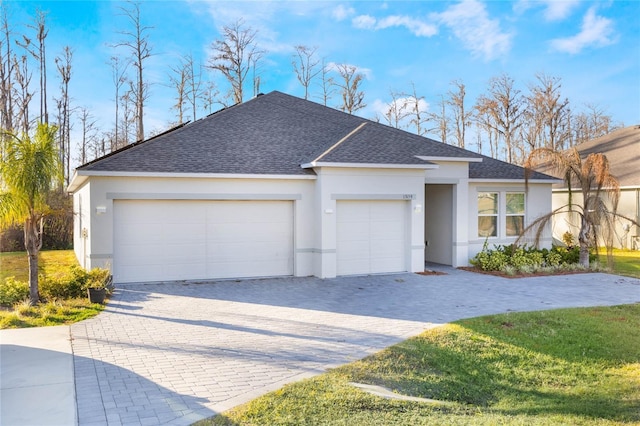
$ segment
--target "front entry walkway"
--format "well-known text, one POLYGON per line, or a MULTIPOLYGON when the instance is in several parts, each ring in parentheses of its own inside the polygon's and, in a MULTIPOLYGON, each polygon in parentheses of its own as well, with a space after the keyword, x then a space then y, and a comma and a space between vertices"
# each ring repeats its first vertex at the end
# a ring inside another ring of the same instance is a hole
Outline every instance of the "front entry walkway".
POLYGON ((328 368, 353 361, 436 325, 468 317, 512 311, 526 311, 568 307, 640 303, 640 280, 605 274, 581 274, 539 278, 507 279, 444 268, 449 275, 429 276, 409 274, 351 277, 323 280, 312 278, 291 278, 201 283, 172 283, 122 286, 118 289, 103 313, 93 319, 71 326, 79 425, 157 424, 186 425, 243 403, 287 383, 324 372, 328 368))

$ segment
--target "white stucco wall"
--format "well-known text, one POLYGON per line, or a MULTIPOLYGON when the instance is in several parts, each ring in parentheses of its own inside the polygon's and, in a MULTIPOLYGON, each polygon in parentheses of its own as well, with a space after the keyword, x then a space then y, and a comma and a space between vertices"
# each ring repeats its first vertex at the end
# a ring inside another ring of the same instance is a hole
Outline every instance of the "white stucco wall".
POLYGON ((311 179, 259 178, 228 178, 93 176, 74 192, 75 209, 83 212, 76 215, 76 233, 75 237, 76 255, 85 268, 100 267, 110 267, 113 261, 113 202, 119 199, 210 199, 294 199, 294 276, 314 275, 324 278, 336 277, 336 201, 341 200, 378 200, 392 199, 406 202, 408 223, 406 271, 422 271, 424 266, 424 223, 423 216, 424 194, 424 169, 374 169, 323 167, 317 169, 318 176, 311 179), (81 235, 80 226, 87 229, 86 245, 81 235))
MULTIPOLYGON (((437 260, 456 266, 469 265, 469 259, 482 249, 485 239, 477 237, 477 192, 525 192, 524 184, 509 182, 469 182, 467 162, 441 162, 437 171, 418 168, 376 168, 321 166, 314 168, 317 175, 303 178, 275 177, 207 177, 92 176, 75 187, 74 198, 75 223, 74 248, 79 261, 87 268, 111 266, 113 259, 113 202, 118 199, 263 200, 292 200, 294 207, 294 276, 314 275, 323 278, 335 277, 337 264, 337 203, 341 200, 395 200, 406 203, 407 240, 405 270, 414 272, 423 271, 425 258, 425 209, 433 208, 425 198, 425 185, 442 185, 448 194, 444 199, 452 206, 444 210, 438 205, 430 219, 436 220, 440 212, 449 216, 442 221, 450 224, 451 244, 444 249, 448 252, 437 260), (82 237, 82 229, 86 229, 86 238, 82 237)), ((551 185, 531 183, 526 196, 526 224, 551 210, 551 185)), ((516 238, 504 236, 504 222, 501 220, 501 232, 498 237, 489 239, 489 244, 511 244, 516 238)), ((546 247, 552 245, 550 228, 540 244, 546 247)), ((505 205, 501 201, 500 207, 503 220, 505 205)))
POLYGON ((423 217, 424 201, 424 169, 380 169, 321 167, 315 169, 318 176, 315 200, 317 213, 315 227, 317 242, 315 265, 316 275, 322 278, 336 277, 336 220, 337 200, 404 200, 407 204, 408 245, 407 250, 406 271, 416 272, 424 270, 424 221, 423 217))
MULTIPOLYGON (((506 213, 505 196, 506 192, 525 192, 525 228, 536 219, 550 212, 552 207, 550 184, 530 183, 526 189, 524 183, 514 183, 506 182, 502 183, 482 182, 475 181, 469 183, 468 200, 469 209, 468 218, 469 243, 468 258, 472 258, 481 251, 486 240, 490 249, 495 245, 504 245, 514 243, 518 237, 507 237, 504 218, 506 213), (498 236, 486 239, 478 236, 478 203, 477 198, 479 192, 499 192, 498 236)), ((552 244, 551 227, 546 227, 539 244, 540 248, 550 248, 552 244)), ((521 242, 531 244, 534 240, 525 238, 521 242)))
POLYGON ((74 251, 79 264, 85 268, 90 267, 91 263, 90 261, 91 257, 90 235, 92 235, 91 221, 90 191, 91 182, 85 182, 73 195, 74 211, 74 251))
MULTIPOLYGON (((76 231, 82 219, 83 226, 89 230, 87 257, 85 267, 110 267, 113 260, 113 199, 181 199, 204 200, 239 199, 245 200, 260 199, 294 199, 294 253, 295 275, 302 276, 314 274, 312 265, 314 241, 313 234, 305 231, 312 228, 314 214, 314 179, 240 179, 228 178, 212 179, 208 178, 144 177, 117 177, 91 176, 90 182, 74 193, 75 210, 81 198, 85 216, 76 216, 76 231), (89 200, 92 205, 87 212, 89 200)), ((79 237, 75 235, 76 255, 82 264, 79 237)))

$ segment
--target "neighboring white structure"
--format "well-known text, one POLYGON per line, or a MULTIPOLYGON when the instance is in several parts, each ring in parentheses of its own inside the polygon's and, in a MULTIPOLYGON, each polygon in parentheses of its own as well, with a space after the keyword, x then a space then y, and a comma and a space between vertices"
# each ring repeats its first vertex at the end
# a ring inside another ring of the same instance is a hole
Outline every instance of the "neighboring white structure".
MULTIPOLYGON (((582 158, 586 158, 590 153, 601 153, 605 154, 610 164, 611 173, 617 178, 620 186, 620 197, 617 212, 640 223, 640 125, 636 125, 617 130, 599 138, 581 144, 576 147, 582 158)), ((629 221, 622 219, 617 219, 615 228, 614 247, 621 248, 628 248, 640 250, 640 228, 629 221)), ((562 241, 562 235, 566 232, 572 233, 576 240, 580 227, 580 218, 574 214, 565 214, 554 218, 553 227, 553 237, 562 241)), ((568 191, 565 185, 557 185, 553 190, 553 209, 558 208, 568 203, 568 191)), ((578 190, 573 192, 574 202, 581 202, 581 196, 578 190)))
MULTIPOLYGON (((342 275, 424 271, 424 260, 463 267, 488 241, 492 244, 512 243, 523 226, 551 210, 551 184, 557 181, 542 174, 534 174, 526 191, 522 168, 274 91, 108 155, 78 168, 68 191, 73 192, 75 213, 75 254, 85 268, 110 266, 115 283, 295 275, 328 278, 342 275)), ((550 232, 542 243, 549 247, 551 240, 550 232)))

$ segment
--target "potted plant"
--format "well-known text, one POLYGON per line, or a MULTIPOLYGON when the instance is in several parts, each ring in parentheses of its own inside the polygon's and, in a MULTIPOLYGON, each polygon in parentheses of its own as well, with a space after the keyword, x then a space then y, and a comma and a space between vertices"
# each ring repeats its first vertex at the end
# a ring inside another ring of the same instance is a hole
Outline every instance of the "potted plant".
POLYGON ((96 303, 103 304, 106 297, 106 288, 104 287, 98 288, 94 288, 90 287, 87 289, 89 300, 92 303, 96 303))
POLYGON ((112 276, 108 270, 97 268, 90 271, 88 279, 87 292, 90 303, 104 303, 107 295, 111 293, 113 289, 112 276))

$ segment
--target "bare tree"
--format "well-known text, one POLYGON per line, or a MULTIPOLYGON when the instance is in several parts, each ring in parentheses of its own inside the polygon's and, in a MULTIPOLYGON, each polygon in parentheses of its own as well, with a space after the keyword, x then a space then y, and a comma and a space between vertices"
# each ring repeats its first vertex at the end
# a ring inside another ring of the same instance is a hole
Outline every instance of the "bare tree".
POLYGON ((293 55, 292 64, 298 80, 304 89, 304 99, 308 99, 309 95, 309 88, 313 79, 317 77, 323 70, 319 67, 321 61, 315 57, 317 46, 311 47, 300 45, 294 46, 295 54, 293 55))
POLYGON ((488 141, 491 158, 498 158, 499 146, 498 136, 495 130, 495 124, 492 116, 489 111, 483 108, 479 108, 476 104, 476 109, 475 120, 478 131, 478 152, 482 154, 482 133, 486 134, 488 141))
POLYGON ((40 76, 40 122, 44 123, 48 123, 47 94, 46 75, 46 49, 45 40, 48 34, 48 30, 46 27, 46 13, 37 9, 33 25, 27 26, 35 30, 38 43, 37 47, 32 47, 32 40, 23 34, 23 41, 16 41, 17 44, 22 47, 38 61, 40 76))
POLYGON ((542 147, 560 151, 564 149, 570 137, 569 118, 570 112, 568 98, 561 99, 561 79, 543 74, 536 74, 538 84, 530 88, 531 95, 526 97, 525 126, 529 128, 526 133, 528 143, 532 150, 542 147))
POLYGON ((585 104, 586 110, 572 117, 572 124, 573 140, 574 144, 579 144, 607 134, 616 128, 613 122, 612 117, 605 112, 603 108, 596 104, 585 104))
MULTIPOLYGON (((250 70, 256 70, 258 63, 266 52, 258 48, 256 40, 257 31, 249 27, 245 28, 244 20, 240 19, 230 26, 224 26, 222 30, 222 38, 214 41, 212 45, 213 55, 209 61, 208 67, 221 73, 231 85, 231 91, 233 103, 241 103, 244 99, 244 88, 246 79, 250 70)), ((254 75, 254 89, 257 76, 254 75)))
POLYGON ((129 21, 132 26, 131 30, 119 33, 125 36, 125 40, 115 46, 122 46, 129 50, 131 55, 131 62, 136 71, 135 82, 132 87, 135 103, 136 140, 144 140, 144 107, 149 95, 149 83, 144 79, 145 60, 151 56, 151 47, 149 44, 148 32, 152 27, 141 25, 140 2, 130 2, 130 8, 121 8, 122 13, 129 21))
POLYGON ((321 67, 321 98, 325 106, 327 106, 329 101, 332 97, 335 91, 335 82, 333 78, 329 75, 330 71, 329 65, 325 64, 325 60, 323 57, 321 67))
POLYGON ((17 108, 17 115, 15 125, 16 128, 20 128, 23 134, 28 134, 30 129, 29 110, 29 106, 34 93, 29 91, 32 74, 28 67, 27 57, 24 55, 19 59, 15 56, 13 57, 14 85, 15 83, 14 94, 15 107, 17 108))
POLYGON ((342 104, 338 106, 339 109, 350 114, 351 114, 365 107, 364 99, 365 93, 359 89, 364 79, 364 74, 360 73, 355 66, 347 64, 335 64, 335 69, 342 79, 334 84, 338 87, 342 97, 342 104))
POLYGON ((71 121, 71 112, 69 90, 69 84, 71 77, 72 64, 71 64, 73 52, 69 46, 65 46, 62 55, 55 58, 55 62, 60 78, 60 98, 56 100, 58 104, 58 130, 59 134, 58 141, 58 149, 60 157, 60 163, 63 167, 64 181, 68 186, 70 175, 70 154, 71 150, 70 145, 71 121))
POLYGON ((383 114, 383 116, 388 125, 397 128, 401 128, 404 120, 409 114, 407 110, 409 105, 406 98, 401 93, 391 90, 390 89, 391 102, 388 103, 386 109, 383 114))
MULTIPOLYGON (((79 155, 78 159, 80 164, 84 164, 89 161, 90 161, 89 154, 90 149, 95 146, 97 140, 98 142, 96 125, 97 121, 92 115, 87 107, 82 107, 79 111, 79 118, 81 126, 81 139, 79 148, 79 155)), ((99 149, 94 149, 94 153, 98 154, 99 149)))
POLYGON ((2 38, 0 41, 0 110, 1 112, 0 127, 8 132, 13 132, 14 128, 13 121, 14 117, 13 104, 13 67, 15 63, 11 47, 11 33, 9 25, 7 6, 7 2, 0 2, 0 6, 2 34, 2 38))
POLYGON ((447 103, 442 95, 438 104, 438 111, 430 114, 431 118, 436 123, 436 127, 432 130, 436 130, 441 141, 446 144, 449 131, 450 119, 447 113, 446 107, 447 103))
POLYGON ((407 116, 410 117, 410 125, 415 129, 415 133, 421 136, 423 136, 430 131, 425 125, 430 121, 429 113, 422 107, 427 105, 424 100, 424 96, 419 96, 418 97, 414 82, 411 83, 412 89, 410 93, 406 94, 407 116))
POLYGON ((206 84, 205 89, 201 92, 200 97, 203 103, 203 108, 209 113, 213 113, 213 105, 219 104, 224 107, 225 103, 219 100, 219 92, 214 82, 208 81, 206 84))
POLYGON ((122 63, 120 59, 116 56, 112 56, 110 59, 110 63, 112 72, 112 81, 114 85, 115 93, 114 103, 115 109, 114 134, 110 139, 111 141, 110 151, 114 151, 119 145, 119 141, 120 137, 119 130, 120 117, 119 113, 120 99, 120 90, 127 80, 126 77, 126 73, 127 65, 122 63))
POLYGON ((480 96, 477 101, 476 109, 482 115, 487 115, 491 116, 492 120, 486 122, 486 125, 491 126, 501 137, 504 141, 506 152, 506 161, 513 163, 515 159, 514 154, 518 130, 523 125, 522 117, 524 110, 524 100, 519 90, 515 88, 513 79, 506 75, 504 75, 490 79, 488 94, 480 96))
POLYGON ((450 107, 451 106, 454 131, 453 136, 455 137, 458 147, 465 148, 466 130, 471 124, 473 116, 473 110, 466 111, 465 105, 466 89, 464 84, 461 81, 455 80, 450 84, 455 87, 455 91, 448 91, 449 98, 447 102, 450 107))
POLYGON ((171 72, 169 75, 170 86, 175 90, 175 104, 170 108, 176 111, 177 115, 177 124, 183 124, 184 109, 186 101, 187 81, 187 70, 184 62, 181 61, 176 67, 170 67, 171 72))
POLYGON ((129 79, 125 82, 129 87, 120 98, 119 100, 122 113, 120 122, 121 126, 120 139, 116 141, 115 149, 118 149, 129 144, 131 140, 133 131, 132 126, 136 120, 136 116, 134 110, 135 102, 134 85, 129 79))
POLYGON ((189 104, 192 110, 192 120, 197 120, 197 114, 198 100, 201 99, 203 91, 202 86, 202 78, 201 67, 196 65, 193 58, 193 55, 189 54, 183 58, 183 61, 185 73, 185 97, 189 104))

